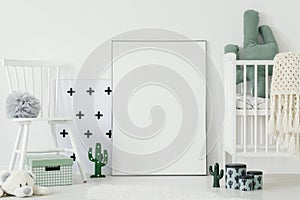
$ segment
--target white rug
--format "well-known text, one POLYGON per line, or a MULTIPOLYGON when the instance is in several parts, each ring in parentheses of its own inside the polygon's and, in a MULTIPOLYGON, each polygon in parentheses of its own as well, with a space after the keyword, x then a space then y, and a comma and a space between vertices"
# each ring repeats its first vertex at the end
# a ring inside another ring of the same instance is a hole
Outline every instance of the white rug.
POLYGON ((126 185, 116 185, 104 184, 99 186, 96 186, 90 189, 88 193, 88 199, 93 200, 203 200, 209 199, 214 200, 219 200, 223 199, 232 200, 239 200, 239 198, 225 198, 219 195, 212 192, 207 192, 199 189, 198 191, 186 189, 177 188, 152 186, 126 185))

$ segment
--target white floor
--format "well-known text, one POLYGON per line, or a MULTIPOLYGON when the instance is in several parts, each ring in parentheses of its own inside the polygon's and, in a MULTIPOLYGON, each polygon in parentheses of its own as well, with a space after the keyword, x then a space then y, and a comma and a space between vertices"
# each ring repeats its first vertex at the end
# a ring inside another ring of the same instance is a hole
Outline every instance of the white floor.
MULTIPOLYGON (((264 189, 260 191, 245 192, 235 191, 229 191, 224 189, 224 177, 222 180, 222 184, 221 188, 217 189, 212 188, 212 176, 200 176, 196 177, 188 176, 166 176, 160 177, 156 176, 140 177, 108 177, 104 179, 90 179, 87 183, 83 184, 77 176, 74 179, 74 186, 54 187, 50 188, 50 193, 48 196, 36 197, 32 197, 29 199, 52 200, 65 200, 69 199, 74 200, 80 200, 89 199, 87 194, 89 189, 95 186, 101 186, 101 184, 131 185, 141 185, 150 186, 154 185, 158 186, 175 187, 183 189, 199 191, 199 189, 216 194, 220 197, 227 199, 241 198, 242 199, 253 199, 257 200, 262 199, 277 199, 279 200, 300 199, 300 175, 264 175, 264 189)), ((8 197, 5 199, 16 199, 13 197, 8 197)))

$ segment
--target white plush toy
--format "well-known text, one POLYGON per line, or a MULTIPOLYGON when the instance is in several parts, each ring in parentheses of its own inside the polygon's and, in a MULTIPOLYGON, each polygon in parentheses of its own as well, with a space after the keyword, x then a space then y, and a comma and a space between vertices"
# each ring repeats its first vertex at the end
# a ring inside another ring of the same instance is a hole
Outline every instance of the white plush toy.
POLYGON ((0 171, 0 197, 4 196, 5 195, 11 195, 22 198, 23 197, 29 197, 33 195, 44 195, 48 194, 48 189, 43 187, 34 186, 34 183, 35 177, 31 172, 23 170, 14 171, 10 172, 1 170, 3 171, 0 171))

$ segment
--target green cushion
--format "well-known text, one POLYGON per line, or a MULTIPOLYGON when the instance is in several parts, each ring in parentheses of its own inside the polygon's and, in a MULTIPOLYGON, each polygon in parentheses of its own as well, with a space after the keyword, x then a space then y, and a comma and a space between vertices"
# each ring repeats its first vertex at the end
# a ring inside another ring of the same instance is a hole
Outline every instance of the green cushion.
POLYGON ((237 45, 231 44, 229 44, 225 46, 224 50, 225 54, 228 53, 234 53, 236 55, 236 59, 239 60, 239 46, 237 45))
MULTIPOLYGON (((244 14, 244 39, 245 59, 250 60, 273 60, 275 56, 278 52, 278 46, 272 31, 270 27, 265 25, 258 27, 259 19, 259 15, 257 11, 251 10, 247 10, 244 14), (259 33, 261 35, 263 44, 258 43, 258 37, 259 33)), ((258 77, 257 82, 257 95, 260 97, 265 97, 265 66, 259 66, 257 76, 258 77)), ((252 66, 249 68, 247 68, 247 79, 251 82, 252 88, 252 94, 254 94, 254 88, 255 84, 254 77, 254 67, 252 66)), ((272 75, 272 67, 269 67, 268 75, 272 75)))
MULTIPOLYGON (((275 56, 278 52, 278 46, 276 40, 270 27, 265 25, 258 27, 259 19, 259 15, 257 11, 253 10, 247 10, 244 14, 244 52, 246 60, 273 60, 275 56), (258 39, 259 33, 262 38, 262 43, 259 43, 258 39)), ((257 93, 258 97, 265 97, 265 66, 258 66, 257 79, 257 93)), ((254 88, 255 84, 254 77, 254 66, 247 66, 247 72, 246 76, 248 81, 250 81, 252 88, 252 93, 254 96, 254 88)), ((237 66, 236 79, 236 84, 243 82, 243 71, 237 66)), ((238 50, 234 50, 234 45, 230 44, 225 47, 225 53, 229 52, 234 53, 238 56, 238 50)), ((269 66, 268 75, 272 75, 272 67, 269 66)))

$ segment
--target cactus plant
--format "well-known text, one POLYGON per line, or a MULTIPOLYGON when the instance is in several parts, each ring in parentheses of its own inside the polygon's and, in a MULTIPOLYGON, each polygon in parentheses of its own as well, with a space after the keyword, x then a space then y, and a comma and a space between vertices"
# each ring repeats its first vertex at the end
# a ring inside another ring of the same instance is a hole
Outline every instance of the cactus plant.
POLYGON ((242 175, 246 175, 246 170, 242 169, 241 174, 242 175))
POLYGON ((257 179, 259 183, 260 184, 261 184, 262 178, 260 175, 257 179))
POLYGON ((243 185, 247 185, 246 184, 247 179, 242 179, 243 185))
POLYGON ((235 180, 238 185, 239 182, 239 177, 237 176, 235 176, 235 180))
POLYGON ((219 165, 220 164, 216 163, 215 162, 214 171, 212 170, 212 166, 209 166, 209 172, 213 177, 214 175, 213 187, 215 187, 219 188, 220 186, 219 180, 223 178, 224 172, 224 171, 222 168, 220 172, 219 170, 219 165))
POLYGON ((88 155, 90 161, 95 163, 95 174, 90 177, 93 178, 104 178, 105 176, 106 175, 102 175, 102 167, 106 166, 106 165, 108 162, 108 154, 107 150, 104 150, 102 155, 101 150, 101 145, 100 143, 96 143, 95 150, 95 155, 93 158, 92 152, 92 148, 89 148, 88 155))
POLYGON ((233 183, 231 180, 228 182, 228 184, 231 190, 233 183))
POLYGON ((248 186, 250 189, 251 190, 253 190, 253 184, 251 183, 249 183, 248 186))

